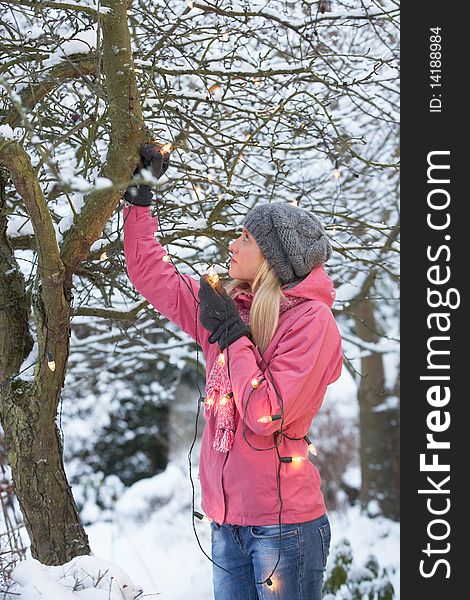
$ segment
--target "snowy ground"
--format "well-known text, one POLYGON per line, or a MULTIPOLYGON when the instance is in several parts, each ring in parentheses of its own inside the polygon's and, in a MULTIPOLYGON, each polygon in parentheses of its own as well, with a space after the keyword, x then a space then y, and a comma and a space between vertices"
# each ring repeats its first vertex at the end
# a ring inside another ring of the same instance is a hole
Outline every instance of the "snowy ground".
MULTIPOLYGON (((160 593, 159 598, 171 600, 208 600, 213 598, 211 583, 211 564, 199 548, 193 532, 189 508, 186 514, 174 512, 169 508, 157 511, 145 522, 139 525, 132 524, 119 514, 119 506, 113 523, 100 523, 88 528, 91 544, 95 554, 120 566, 128 573, 133 581, 143 587, 146 593, 160 593)), ((394 567, 396 571, 393 582, 395 589, 399 593, 399 525, 383 518, 372 519, 361 515, 358 508, 353 507, 343 514, 330 513, 333 541, 345 537, 350 540, 355 562, 362 566, 370 553, 375 554, 381 567, 394 567)), ((197 522, 196 527, 203 548, 210 555, 210 528, 206 523, 197 522)))
MULTIPOLYGON (((143 588, 144 594, 138 598, 178 600, 213 600, 211 581, 211 564, 199 548, 192 528, 190 487, 184 455, 180 460, 170 464, 165 472, 147 480, 142 480, 126 490, 114 506, 114 510, 104 512, 98 521, 86 528, 95 557, 117 565, 128 575, 136 588, 143 588)), ((399 599, 399 524, 379 517, 374 519, 360 514, 358 507, 351 507, 342 514, 330 512, 333 539, 332 546, 345 536, 351 541, 355 565, 362 566, 370 553, 375 554, 381 567, 390 567, 396 569, 392 581, 399 599)), ((207 523, 196 521, 196 529, 203 549, 210 555, 210 529, 207 523)), ((78 599, 123 598, 119 595, 99 595, 95 589, 96 595, 90 596, 84 591, 71 596, 78 599)), ((23 581, 34 578, 39 582, 37 570, 28 571, 25 564, 20 575, 23 581)), ((21 600, 39 600, 43 597, 30 590, 20 596, 21 600)), ((48 588, 47 600, 64 600, 70 596, 55 595, 52 588, 48 588)))

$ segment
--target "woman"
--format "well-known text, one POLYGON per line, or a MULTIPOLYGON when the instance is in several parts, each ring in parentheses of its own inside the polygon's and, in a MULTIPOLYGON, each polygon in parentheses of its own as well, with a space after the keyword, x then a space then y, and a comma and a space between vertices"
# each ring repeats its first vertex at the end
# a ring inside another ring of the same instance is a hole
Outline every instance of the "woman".
MULTIPOLYGON (((330 543, 330 528, 316 467, 309 461, 306 437, 312 420, 320 408, 327 386, 339 378, 342 366, 341 338, 331 310, 335 294, 332 283, 322 266, 332 252, 320 220, 304 209, 281 203, 258 205, 246 215, 241 236, 230 245, 231 259, 229 275, 233 280, 226 288, 203 275, 200 282, 179 273, 165 258, 167 253, 154 237, 159 221, 150 215, 151 193, 143 186, 126 192, 124 246, 128 275, 136 289, 160 312, 189 334, 203 348, 207 369, 204 416, 206 421, 201 444, 200 473, 203 511, 211 520, 214 600, 319 600, 330 543)), ((166 171, 168 160, 157 145, 145 145, 140 166, 149 167, 157 178, 166 171)))

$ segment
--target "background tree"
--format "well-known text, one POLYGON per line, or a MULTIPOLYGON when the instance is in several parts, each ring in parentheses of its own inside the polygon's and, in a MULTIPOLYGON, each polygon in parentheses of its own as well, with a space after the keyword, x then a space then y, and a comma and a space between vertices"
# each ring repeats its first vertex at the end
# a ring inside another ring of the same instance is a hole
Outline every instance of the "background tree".
MULTIPOLYGON (((394 378, 397 349, 398 208, 397 187, 398 86, 397 81, 398 3, 328 2, 161 2, 154 4, 114 0, 69 4, 20 0, 2 6, 0 163, 3 167, 0 212, 0 343, 1 417, 16 489, 32 544, 33 555, 46 564, 62 563, 90 549, 63 469, 62 442, 56 420, 69 359, 75 369, 70 378, 76 383, 83 374, 109 371, 124 380, 158 359, 157 381, 169 363, 194 365, 194 344, 164 320, 134 291, 126 276, 122 253, 122 223, 119 200, 132 178, 140 144, 152 136, 173 145, 172 167, 159 186, 161 226, 160 237, 178 269, 197 276, 212 262, 224 266, 228 258, 228 244, 246 212, 258 202, 293 201, 316 212, 324 220, 336 251, 328 267, 343 300, 335 311, 345 338, 346 365, 360 386, 368 368, 379 374, 360 414, 371 415, 392 387, 379 372, 385 367, 394 378), (364 362, 365 354, 377 356, 377 367, 364 362), (376 337, 368 338, 357 324, 373 330, 376 337), (79 344, 78 325, 87 333, 79 344)), ((382 450, 365 437, 364 473, 382 460, 382 450)), ((395 499, 394 459, 380 464, 383 483, 395 499)), ((363 506, 376 499, 388 513, 388 509, 366 476, 363 506)), ((393 415, 388 414, 375 424, 388 431, 393 415)), ((397 456, 393 439, 389 455, 397 456)))

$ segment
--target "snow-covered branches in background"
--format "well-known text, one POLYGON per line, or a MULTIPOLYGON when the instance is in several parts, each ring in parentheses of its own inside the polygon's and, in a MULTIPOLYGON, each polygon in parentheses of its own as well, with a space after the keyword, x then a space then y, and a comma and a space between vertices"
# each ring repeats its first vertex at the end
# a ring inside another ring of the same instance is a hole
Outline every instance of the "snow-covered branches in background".
MULTIPOLYGON (((228 245, 246 211, 258 202, 291 201, 315 211, 324 220, 336 251, 328 264, 338 290, 337 311, 343 310, 346 333, 351 324, 347 313, 353 299, 362 295, 380 298, 382 327, 391 340, 397 340, 398 214, 398 7, 395 2, 315 1, 229 2, 140 2, 134 2, 128 13, 133 49, 132 65, 140 89, 144 122, 155 137, 173 144, 172 166, 161 186, 162 239, 184 272, 202 274, 209 261, 224 265, 228 257, 228 245), (373 289, 363 285, 369 276, 376 277, 373 289)), ((22 2, 4 5, 4 65, 1 76, 8 85, 2 96, 5 127, 21 127, 23 144, 32 158, 48 202, 59 243, 82 208, 85 191, 112 183, 101 174, 111 135, 101 56, 102 20, 108 8, 88 1, 58 8, 56 3, 43 3, 41 12, 22 2)), ((123 279, 121 217, 117 210, 77 275, 75 307, 136 301, 136 296, 123 279), (98 260, 104 249, 111 249, 113 260, 98 260), (100 293, 87 295, 89 285, 100 293)), ((10 232, 20 250, 33 247, 27 218, 13 191, 9 190, 10 232)), ((29 277, 36 273, 31 255, 22 262, 29 277)))
MULTIPOLYGON (((116 78, 130 72, 136 78, 143 120, 150 137, 173 144, 171 167, 158 186, 160 222, 159 240, 180 270, 198 278, 212 262, 223 272, 228 258, 228 243, 236 236, 245 213, 259 202, 290 201, 315 212, 324 222, 335 251, 326 267, 338 290, 334 309, 344 341, 347 384, 341 384, 345 401, 356 406, 368 357, 378 357, 383 371, 369 412, 384 421, 389 412, 393 423, 398 404, 398 3, 394 1, 311 0, 132 1, 127 14, 132 51, 116 78)), ((185 442, 191 434, 188 415, 193 416, 203 359, 192 341, 144 301, 128 281, 122 252, 122 213, 119 205, 94 239, 87 256, 72 269, 70 353, 57 424, 65 432, 65 463, 83 519, 96 532, 126 495, 126 486, 139 506, 153 494, 149 476, 164 477, 171 437, 171 411, 179 411, 185 442), (187 394, 178 402, 183 374, 191 373, 187 394)), ((106 170, 118 119, 139 119, 127 108, 119 113, 107 91, 103 35, 114 1, 79 0, 75 2, 0 2, 0 149, 13 146, 28 156, 62 254, 75 224, 92 199, 97 209, 102 205, 90 192, 113 190, 116 183, 106 170)), ((330 503, 341 500, 341 493, 353 504, 360 481, 355 429, 359 421, 356 409, 349 417, 325 413, 325 420, 313 424, 320 463, 324 461, 325 481, 331 480, 330 503)), ((38 243, 29 211, 3 167, 1 214, 7 221, 7 240, 23 276, 25 297, 38 299, 38 243)), ((17 571, 24 581, 33 570, 49 596, 59 583, 54 570, 31 564, 17 571)), ((33 367, 38 363, 38 330, 30 317, 31 354, 22 362, 21 380, 34 382, 33 367)), ((158 530, 168 536, 184 517, 166 514, 164 528, 158 520, 178 493, 165 499, 157 494, 158 530)), ((181 581, 172 599, 187 597, 192 583, 208 597, 202 581, 208 573, 195 567, 192 580, 181 581)), ((159 556, 151 529, 143 533, 145 547, 159 556)), ((175 553, 189 552, 195 543, 186 533, 175 553)), ((188 509, 188 497, 171 506, 181 513, 188 509)), ((116 43, 111 53, 118 58, 125 49, 116 43)), ((16 275, 9 265, 2 273, 7 280, 16 275)), ((125 146, 118 149, 125 156, 131 151, 125 146)))

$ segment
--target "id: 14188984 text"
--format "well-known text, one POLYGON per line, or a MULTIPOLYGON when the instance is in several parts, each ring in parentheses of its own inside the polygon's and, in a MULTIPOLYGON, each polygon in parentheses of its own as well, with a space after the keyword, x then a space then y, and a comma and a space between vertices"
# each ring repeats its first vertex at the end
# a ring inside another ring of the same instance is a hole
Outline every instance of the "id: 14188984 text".
POLYGON ((432 95, 429 102, 429 112, 434 113, 440 113, 442 110, 442 87, 441 83, 442 73, 442 44, 441 27, 431 27, 429 31, 429 84, 431 89, 432 95))

